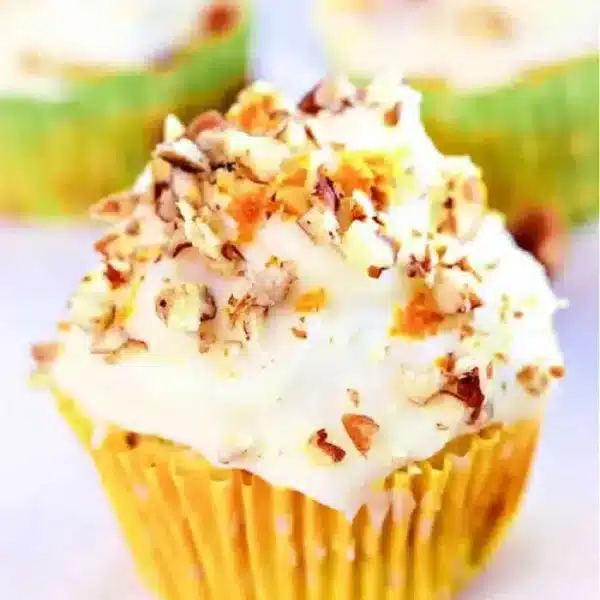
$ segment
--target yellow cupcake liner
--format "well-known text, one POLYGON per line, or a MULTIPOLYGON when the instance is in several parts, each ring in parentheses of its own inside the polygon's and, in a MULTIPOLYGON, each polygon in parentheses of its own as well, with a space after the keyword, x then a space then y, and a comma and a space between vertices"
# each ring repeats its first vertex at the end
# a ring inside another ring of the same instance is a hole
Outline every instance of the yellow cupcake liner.
POLYGON ((161 598, 168 600, 401 600, 441 600, 449 598, 478 572, 498 543, 517 510, 528 475, 538 436, 538 420, 524 421, 506 428, 497 426, 458 439, 432 458, 395 472, 375 486, 369 502, 350 523, 344 514, 326 507, 295 491, 276 488, 246 471, 215 468, 191 450, 148 436, 140 436, 112 427, 102 440, 95 439, 93 423, 80 412, 74 403, 58 394, 60 410, 91 454, 144 581, 161 598))

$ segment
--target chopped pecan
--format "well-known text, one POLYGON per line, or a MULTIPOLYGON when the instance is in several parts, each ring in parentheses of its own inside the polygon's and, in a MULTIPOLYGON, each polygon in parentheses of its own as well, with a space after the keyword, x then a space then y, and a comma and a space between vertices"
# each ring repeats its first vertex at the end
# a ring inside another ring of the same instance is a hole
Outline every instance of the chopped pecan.
POLYGON ((201 323, 215 318, 217 312, 216 301, 206 286, 202 284, 183 283, 175 285, 168 285, 162 288, 155 301, 155 310, 160 319, 169 327, 190 332, 197 331, 201 323))
POLYGON ((61 349, 60 343, 55 342, 46 342, 42 343, 34 344, 31 348, 32 359, 38 364, 38 367, 45 367, 53 363, 58 356, 61 349))
POLYGON ((317 175, 317 180, 314 193, 317 198, 319 198, 328 209, 336 213, 339 208, 340 196, 332 179, 324 174, 320 169, 317 175))
POLYGON ((546 392, 550 384, 550 378, 548 372, 537 365, 526 365, 518 372, 516 378, 526 392, 533 396, 541 396, 546 392))
POLYGON ((141 354, 142 354, 148 351, 148 346, 144 341, 131 338, 125 341, 120 347, 115 350, 104 355, 104 361, 108 364, 115 364, 127 358, 141 354))
POLYGON ((448 382, 443 391, 454 395, 464 403, 467 407, 471 409, 471 421, 475 422, 481 413, 485 399, 484 395, 481 388, 481 381, 478 367, 474 367, 470 371, 452 378, 448 382))
POLYGON ((327 440, 328 436, 326 429, 320 429, 312 435, 309 440, 309 444, 322 452, 334 463, 338 463, 342 461, 346 455, 345 450, 327 440))
POLYGON ((195 173, 208 172, 210 167, 207 157, 198 147, 195 143, 185 137, 171 142, 164 142, 158 145, 155 152, 157 157, 161 158, 173 166, 178 168, 185 172, 195 173))
POLYGON ((368 453, 372 446, 374 439, 380 428, 378 424, 369 416, 357 414, 344 414, 342 417, 342 423, 355 448, 364 456, 368 453))
POLYGON ((105 267, 104 274, 112 289, 117 289, 129 283, 131 276, 131 271, 121 271, 114 267, 111 261, 107 261, 105 267))
POLYGON ((200 114, 194 118, 187 128, 187 136, 192 139, 196 139, 198 135, 205 131, 210 130, 221 129, 225 127, 227 123, 226 118, 218 111, 214 110, 210 110, 200 114))
POLYGON ((294 326, 290 328, 294 336, 299 339, 307 339, 307 334, 306 330, 294 326))
POLYGON ((139 201, 139 194, 129 191, 112 194, 102 199, 91 207, 89 211, 91 217, 98 220, 112 222, 119 221, 127 217, 132 215, 139 201))

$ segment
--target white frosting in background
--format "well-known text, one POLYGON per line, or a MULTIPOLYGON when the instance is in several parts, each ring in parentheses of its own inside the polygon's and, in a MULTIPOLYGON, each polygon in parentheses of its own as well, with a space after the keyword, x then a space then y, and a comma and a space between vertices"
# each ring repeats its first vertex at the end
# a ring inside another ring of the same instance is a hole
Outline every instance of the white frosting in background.
POLYGON ((600 6, 596 0, 448 0, 397 1, 373 0, 370 10, 353 12, 345 7, 344 2, 338 2, 335 10, 330 9, 332 2, 323 2, 316 18, 316 24, 325 38, 324 43, 331 48, 344 69, 369 74, 387 71, 412 77, 443 77, 459 88, 476 88, 496 85, 512 79, 524 70, 598 53, 598 24, 600 17, 600 6), (495 27, 507 27, 507 36, 486 35, 482 21, 493 12, 499 14, 504 26, 497 19, 495 27))
MULTIPOLYGON (((52 367, 53 380, 60 390, 77 401, 92 419, 192 447, 214 464, 247 469, 275 485, 295 489, 350 516, 366 501, 370 484, 406 462, 430 457, 456 436, 493 422, 508 423, 538 415, 543 407, 545 394, 534 398, 517 381, 516 374, 528 364, 546 368, 563 363, 552 329, 552 316, 558 305, 539 263, 516 247, 498 215, 488 213, 473 240, 460 242, 447 237, 448 253, 455 251, 480 272, 488 265, 496 265, 484 276, 479 293, 484 304, 474 311, 472 324, 478 335, 461 340, 459 329, 443 331, 420 340, 389 335, 395 308, 406 303, 410 293, 404 261, 423 247, 423 238, 414 238, 409 232, 430 227, 430 199, 416 194, 389 210, 389 229, 402 243, 398 263, 375 279, 348 262, 334 246, 314 243, 295 221, 272 216, 258 232, 255 239, 241 248, 246 259, 246 277, 224 277, 204 268, 195 249, 188 249, 175 260, 165 259, 148 267, 125 327, 131 337, 145 342, 149 350, 112 365, 90 351, 90 336, 76 325, 62 339, 63 350, 52 367), (272 256, 295 263, 298 279, 296 285, 299 292, 325 288, 328 302, 321 311, 300 316, 289 301, 273 307, 259 333, 236 355, 225 355, 219 343, 201 355, 195 336, 167 327, 156 313, 155 300, 166 277, 175 282, 201 282, 212 291, 217 306, 225 306, 231 293, 240 298, 247 283, 272 256), (424 402, 439 390, 443 377, 437 362, 452 352, 462 372, 478 366, 485 400, 483 419, 471 424, 469 407, 452 395, 424 402), (370 451, 364 457, 352 444, 341 422, 346 414, 368 415, 380 427, 370 451), (319 464, 308 450, 308 440, 321 428, 328 432, 328 440, 347 451, 343 460, 335 464, 319 464), (502 320, 502 307, 524 314, 502 320), (292 327, 301 327, 308 334, 301 340, 292 333, 292 327), (352 403, 349 390, 359 392, 359 406, 352 403), (492 378, 485 374, 490 361, 495 364, 492 378)), ((422 187, 433 181, 442 159, 419 125, 416 97, 407 100, 406 123, 393 131, 413 148, 422 187)), ((137 208, 148 236, 154 235, 158 220, 137 208)), ((337 116, 323 114, 323 118, 350 124, 353 115, 362 119, 359 108, 337 116)), ((351 127, 330 130, 359 145, 351 127)), ((363 141, 366 148, 385 135, 375 128, 363 141)), ((138 189, 148 184, 148 173, 137 182, 138 189)))
POLYGON ((66 84, 59 75, 51 72, 35 74, 22 67, 28 56, 37 55, 50 63, 118 69, 125 68, 143 68, 148 62, 191 37, 198 30, 199 13, 202 6, 207 4, 207 0, 181 0, 166 2, 159 0, 96 0, 92 1, 72 0, 4 0, 0 5, 1 34, 0 39, 0 93, 55 98, 62 96, 66 84))

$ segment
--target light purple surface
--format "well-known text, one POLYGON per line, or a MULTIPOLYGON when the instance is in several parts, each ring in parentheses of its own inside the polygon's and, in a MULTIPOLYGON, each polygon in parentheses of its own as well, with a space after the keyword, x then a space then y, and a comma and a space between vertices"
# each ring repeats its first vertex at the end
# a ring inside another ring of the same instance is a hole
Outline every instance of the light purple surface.
MULTIPOLYGON (((88 250, 94 234, 91 230, 0 229, 0 272, 2 276, 0 300, 0 361, 3 383, 0 407, 0 595, 7 600, 145 600, 132 572, 131 562, 121 542, 91 465, 58 415, 49 396, 27 389, 26 380, 29 368, 28 344, 52 334, 55 318, 64 308, 65 298, 94 258, 88 250)), ((600 597, 598 585, 598 453, 597 441, 598 355, 598 245, 596 228, 580 232, 576 237, 566 274, 557 289, 571 300, 571 309, 559 315, 558 325, 569 371, 561 393, 551 402, 533 478, 524 509, 508 539, 486 573, 463 595, 463 600, 595 599, 600 597)))

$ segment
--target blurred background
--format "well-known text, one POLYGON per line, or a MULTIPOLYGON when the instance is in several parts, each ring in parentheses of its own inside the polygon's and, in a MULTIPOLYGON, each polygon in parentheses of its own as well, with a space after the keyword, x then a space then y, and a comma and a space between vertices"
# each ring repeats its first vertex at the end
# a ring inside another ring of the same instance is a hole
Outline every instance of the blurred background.
POLYGON ((55 413, 50 398, 27 388, 30 343, 50 336, 79 275, 95 261, 90 247, 99 230, 87 221, 87 207, 104 195, 130 186, 160 135, 164 116, 173 112, 186 121, 205 109, 226 106, 244 83, 258 77, 271 80, 298 99, 328 72, 344 72, 359 82, 381 72, 409 79, 423 94, 422 114, 429 132, 443 152, 469 154, 483 167, 492 204, 506 212, 516 240, 545 263, 559 293, 570 298, 572 308, 559 316, 558 327, 567 360, 568 377, 560 395, 551 404, 540 456, 523 516, 490 571, 465 595, 465 599, 598 598, 598 298, 599 106, 598 33, 600 8, 596 0, 265 0, 230 2, 217 0, 0 0, 0 373, 5 384, 0 401, 0 595, 8 600, 143 599, 89 463, 55 413))

